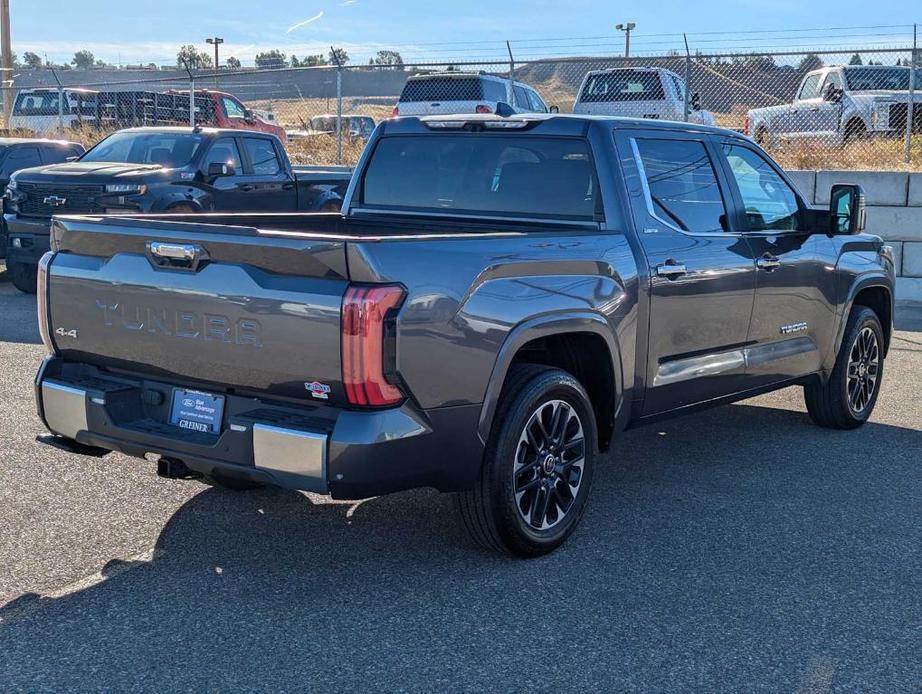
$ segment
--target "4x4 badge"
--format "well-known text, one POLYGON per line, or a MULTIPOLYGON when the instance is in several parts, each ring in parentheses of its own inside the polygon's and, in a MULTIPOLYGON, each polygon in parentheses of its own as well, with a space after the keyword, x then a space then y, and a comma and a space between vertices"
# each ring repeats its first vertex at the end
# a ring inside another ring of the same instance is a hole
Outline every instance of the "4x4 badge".
POLYGON ((78 333, 77 329, 73 329, 67 330, 62 327, 60 327, 55 330, 55 334, 62 337, 69 337, 74 339, 78 339, 78 333))

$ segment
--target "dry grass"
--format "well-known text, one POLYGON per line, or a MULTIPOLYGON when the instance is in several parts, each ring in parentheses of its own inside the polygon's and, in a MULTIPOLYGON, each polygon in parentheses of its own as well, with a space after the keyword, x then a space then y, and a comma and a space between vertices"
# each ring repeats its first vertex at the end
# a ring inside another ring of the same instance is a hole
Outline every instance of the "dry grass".
MULTIPOLYGON (((911 164, 904 161, 903 139, 872 139, 855 142, 843 147, 814 140, 784 143, 768 150, 783 168, 791 170, 881 170, 922 171, 922 135, 913 137, 911 148, 911 164)), ((327 165, 336 163, 336 143, 334 137, 320 135, 312 137, 288 141, 286 148, 293 163, 307 165, 327 165)), ((284 127, 301 129, 300 117, 306 121, 310 116, 327 113, 325 99, 271 101, 276 116, 284 127)), ((344 100, 344 112, 368 114, 379 120, 390 116, 392 101, 388 97, 374 100, 357 98, 344 100)), ((61 138, 79 142, 88 148, 112 133, 114 129, 83 128, 70 130, 60 134, 61 138)), ((344 138, 341 163, 352 165, 356 163, 364 146, 364 141, 344 138)), ((719 126, 737 128, 742 126, 742 112, 715 114, 719 126)), ((269 102, 251 102, 250 107, 265 108, 269 102)), ((29 136, 28 132, 11 132, 10 135, 29 136)), ((331 103, 335 111, 335 99, 330 99, 331 103)))

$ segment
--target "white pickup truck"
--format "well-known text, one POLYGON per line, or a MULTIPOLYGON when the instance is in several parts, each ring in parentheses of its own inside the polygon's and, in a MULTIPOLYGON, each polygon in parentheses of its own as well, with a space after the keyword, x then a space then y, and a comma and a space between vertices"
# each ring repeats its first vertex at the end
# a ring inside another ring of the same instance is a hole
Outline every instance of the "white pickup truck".
POLYGON ((677 74, 667 69, 651 67, 625 67, 591 71, 587 73, 579 90, 573 108, 573 113, 580 114, 615 116, 689 122, 705 125, 715 125, 714 114, 702 109, 698 93, 690 94, 688 102, 688 116, 686 120, 686 83, 677 74))
MULTIPOLYGON (((744 132, 763 146, 776 146, 785 140, 812 138, 839 145, 873 136, 896 137, 905 134, 910 100, 910 68, 899 66, 848 66, 844 67, 827 67, 806 73, 792 103, 749 110, 744 123, 744 132)), ((922 70, 916 70, 913 101, 913 133, 922 132, 922 70)))

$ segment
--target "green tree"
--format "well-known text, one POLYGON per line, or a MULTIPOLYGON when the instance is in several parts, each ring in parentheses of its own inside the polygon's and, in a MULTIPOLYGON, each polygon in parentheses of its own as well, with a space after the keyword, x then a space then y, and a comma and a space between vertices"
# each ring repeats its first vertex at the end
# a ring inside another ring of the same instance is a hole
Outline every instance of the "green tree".
POLYGON ((344 65, 348 63, 350 59, 345 49, 339 48, 334 48, 329 53, 329 63, 339 65, 344 65))
POLYGON ((231 56, 225 60, 228 69, 240 70, 241 66, 241 61, 235 57, 231 56))
POLYGON ((863 65, 863 61, 859 53, 854 53, 850 59, 848 64, 852 66, 858 66, 863 65))
POLYGON ((301 62, 301 67, 308 67, 323 66, 328 64, 327 59, 321 54, 314 55, 309 55, 304 58, 301 62))
POLYGON ((391 50, 379 50, 372 62, 372 64, 391 67, 397 70, 402 70, 404 67, 404 63, 399 52, 391 50))
POLYGON ((71 62, 76 69, 86 70, 92 68, 96 62, 95 57, 89 50, 81 50, 76 52, 71 62))
POLYGON ((213 67, 213 62, 211 57, 207 52, 198 50, 194 45, 188 44, 182 46, 177 54, 177 67, 183 67, 187 66, 190 69, 201 69, 213 67))
POLYGON ((275 69, 287 67, 287 62, 286 55, 277 49, 257 53, 255 57, 255 62, 257 69, 275 69))
POLYGON ((297 56, 293 54, 290 59, 290 64, 292 68, 297 68, 302 67, 302 63, 301 62, 297 57, 297 56))
POLYGON ((26 51, 23 55, 23 61, 25 66, 31 68, 38 68, 42 66, 42 61, 41 57, 37 54, 30 51, 26 51))
POLYGON ((824 64, 821 58, 817 55, 813 53, 809 53, 801 60, 798 66, 798 70, 802 72, 808 72, 822 68, 824 64))

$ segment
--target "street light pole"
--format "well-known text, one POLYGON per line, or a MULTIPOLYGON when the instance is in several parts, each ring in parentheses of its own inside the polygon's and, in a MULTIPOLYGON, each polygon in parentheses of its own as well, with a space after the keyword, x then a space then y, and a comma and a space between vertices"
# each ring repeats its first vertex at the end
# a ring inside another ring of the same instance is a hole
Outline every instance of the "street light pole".
POLYGON ((224 43, 224 39, 216 36, 215 37, 207 38, 206 43, 214 45, 214 61, 215 77, 214 75, 215 90, 218 90, 218 74, 217 74, 219 66, 219 45, 224 43))
POLYGON ((625 60, 629 59, 630 55, 630 33, 637 25, 633 22, 626 23, 620 23, 614 26, 618 30, 625 32, 625 60))
POLYGON ((13 73, 10 30, 10 5, 9 0, 0 0, 0 69, 0 85, 2 83, 4 123, 4 127, 9 129, 9 121, 12 108, 12 95, 13 73))

